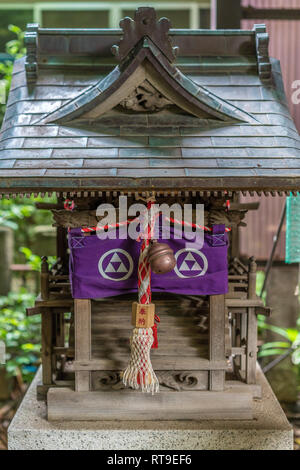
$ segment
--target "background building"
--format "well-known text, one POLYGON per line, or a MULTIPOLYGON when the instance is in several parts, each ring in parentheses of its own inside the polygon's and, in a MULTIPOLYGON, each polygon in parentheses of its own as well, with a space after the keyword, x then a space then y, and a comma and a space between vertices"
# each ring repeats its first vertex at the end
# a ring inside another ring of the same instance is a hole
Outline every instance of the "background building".
MULTIPOLYGON (((56 28, 66 27, 70 28, 83 27, 118 28, 120 19, 127 15, 132 16, 136 8, 149 2, 119 2, 115 1, 107 2, 103 2, 98 0, 86 1, 80 1, 76 0, 68 1, 47 1, 41 2, 33 0, 21 1, 12 1, 0 1, 0 50, 4 50, 5 44, 11 37, 7 30, 7 25, 12 23, 24 28, 28 22, 38 22, 42 27, 56 28)), ((170 2, 163 1, 161 2, 150 2, 162 16, 167 16, 171 21, 174 28, 210 28, 210 0, 200 0, 193 2, 182 2, 174 0, 170 2)))

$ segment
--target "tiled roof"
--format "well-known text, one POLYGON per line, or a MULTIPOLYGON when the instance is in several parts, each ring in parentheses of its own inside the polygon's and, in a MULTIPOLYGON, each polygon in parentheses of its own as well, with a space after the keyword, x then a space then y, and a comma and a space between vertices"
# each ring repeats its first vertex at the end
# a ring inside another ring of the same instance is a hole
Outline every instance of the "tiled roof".
MULTIPOLYGON (((45 124, 45 117, 59 110, 64 105, 92 87, 113 69, 114 64, 104 64, 91 67, 83 65, 77 67, 59 64, 52 56, 54 65, 39 66, 36 81, 28 85, 24 59, 17 60, 14 66, 13 79, 0 139, 0 187, 2 192, 27 191, 113 189, 119 190, 156 189, 292 190, 300 187, 300 139, 287 107, 281 77, 279 62, 272 59, 272 79, 264 81, 253 64, 253 56, 242 55, 240 60, 224 53, 223 62, 217 49, 217 57, 212 54, 201 62, 200 57, 180 56, 177 60, 177 66, 189 79, 252 116, 249 122, 224 122, 213 119, 206 119, 166 109, 155 113, 127 113, 116 108, 94 120, 78 117, 70 122, 45 124), (235 67, 227 66, 228 56, 235 67)), ((217 33, 214 37, 228 40, 228 33, 217 33)), ((242 32, 238 39, 246 35, 242 32)), ((216 42, 212 42, 212 47, 216 47, 216 42)))

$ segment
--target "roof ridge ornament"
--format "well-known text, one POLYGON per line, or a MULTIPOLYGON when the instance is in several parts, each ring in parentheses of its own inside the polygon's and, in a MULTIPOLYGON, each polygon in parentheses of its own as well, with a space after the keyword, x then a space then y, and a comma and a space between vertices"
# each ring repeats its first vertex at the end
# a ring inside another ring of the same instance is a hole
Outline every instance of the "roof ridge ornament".
POLYGON ((26 54, 25 63, 25 69, 26 73, 27 83, 33 83, 36 81, 38 73, 38 62, 37 58, 38 48, 38 37, 39 23, 28 23, 27 26, 24 38, 24 42, 27 50, 26 54))
POLYGON ((178 47, 173 47, 172 43, 168 34, 171 26, 170 20, 164 17, 157 20, 157 17, 155 9, 151 7, 140 7, 135 12, 134 19, 127 17, 123 18, 120 22, 120 26, 123 31, 123 36, 118 45, 112 46, 112 52, 117 58, 121 62, 125 59, 133 48, 142 40, 146 37, 150 38, 153 42, 168 59, 172 63, 176 57, 178 51, 178 47))
POLYGON ((253 31, 255 32, 256 50, 257 56, 258 70, 259 76, 261 80, 267 80, 271 79, 272 71, 272 66, 270 62, 269 53, 269 35, 266 28, 266 24, 254 24, 253 31))
POLYGON ((174 105, 184 113, 190 114, 202 118, 212 118, 225 122, 258 122, 255 117, 194 81, 183 73, 174 63, 176 48, 173 47, 168 34, 170 27, 170 21, 164 17, 157 21, 155 8, 141 7, 136 10, 134 20, 128 17, 119 22, 123 30, 123 35, 118 46, 114 46, 113 51, 121 62, 105 78, 101 77, 97 83, 82 92, 76 97, 65 103, 58 109, 41 118, 38 122, 48 123, 52 122, 61 123, 75 119, 80 116, 86 119, 97 119, 104 114, 120 105, 127 110, 139 112, 156 112, 161 110, 165 107, 174 105))

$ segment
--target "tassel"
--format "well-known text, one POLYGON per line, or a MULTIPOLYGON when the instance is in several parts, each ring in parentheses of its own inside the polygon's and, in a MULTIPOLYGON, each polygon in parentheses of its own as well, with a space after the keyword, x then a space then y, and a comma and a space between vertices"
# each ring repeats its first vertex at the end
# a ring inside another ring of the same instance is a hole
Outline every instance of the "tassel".
POLYGON ((158 334, 157 323, 161 322, 160 321, 160 319, 158 315, 154 315, 156 316, 154 318, 156 323, 152 326, 153 334, 153 340, 152 349, 158 349, 158 334))
POLYGON ((140 389, 144 392, 150 392, 153 394, 159 391, 159 382, 153 370, 150 358, 150 352, 153 342, 153 335, 152 328, 134 328, 130 341, 131 349, 131 355, 129 364, 123 375, 123 382, 125 386, 131 387, 134 389, 140 389))
POLYGON ((153 343, 151 349, 158 349, 158 339, 157 328, 157 324, 155 323, 152 328, 153 334, 153 343))

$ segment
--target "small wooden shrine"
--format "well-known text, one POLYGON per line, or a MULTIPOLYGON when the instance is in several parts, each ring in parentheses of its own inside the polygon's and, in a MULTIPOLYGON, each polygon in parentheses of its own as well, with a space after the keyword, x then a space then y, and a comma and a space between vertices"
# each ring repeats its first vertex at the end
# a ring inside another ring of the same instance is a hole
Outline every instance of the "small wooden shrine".
POLYGON ((32 194, 57 194, 57 204, 39 203, 38 207, 52 210, 57 233, 57 262, 50 270, 46 257, 42 263, 41 292, 33 308, 28 309, 27 315, 41 314, 43 383, 38 386, 38 396, 48 402, 48 420, 252 419, 252 399, 260 397, 260 387, 256 384, 257 314, 269 315, 269 310, 256 295, 256 264, 254 258, 245 264, 238 258, 237 227, 244 225, 243 219, 247 210, 257 208, 256 204, 239 204, 239 194, 287 195, 300 188, 300 140, 288 110, 278 60, 268 58, 268 33, 264 25, 256 25, 253 31, 237 30, 173 30, 166 18, 158 19, 153 8, 139 8, 133 19, 126 18, 120 22, 121 29, 49 29, 29 24, 26 33, 27 56, 16 61, 0 142, 0 190, 4 198, 32 194), (160 393, 152 395, 124 387, 121 373, 127 366, 130 353, 128 338, 131 330, 131 304, 137 295, 129 294, 107 299, 73 298, 70 289, 67 234, 69 229, 95 227, 99 220, 95 209, 105 201, 118 208, 119 195, 126 195, 130 203, 153 196, 158 203, 205 204, 204 223, 208 228, 222 223, 229 230, 228 271, 228 292, 220 295, 185 295, 153 293, 153 299, 161 320, 159 327, 159 347, 151 351, 152 364, 160 386, 160 393))

